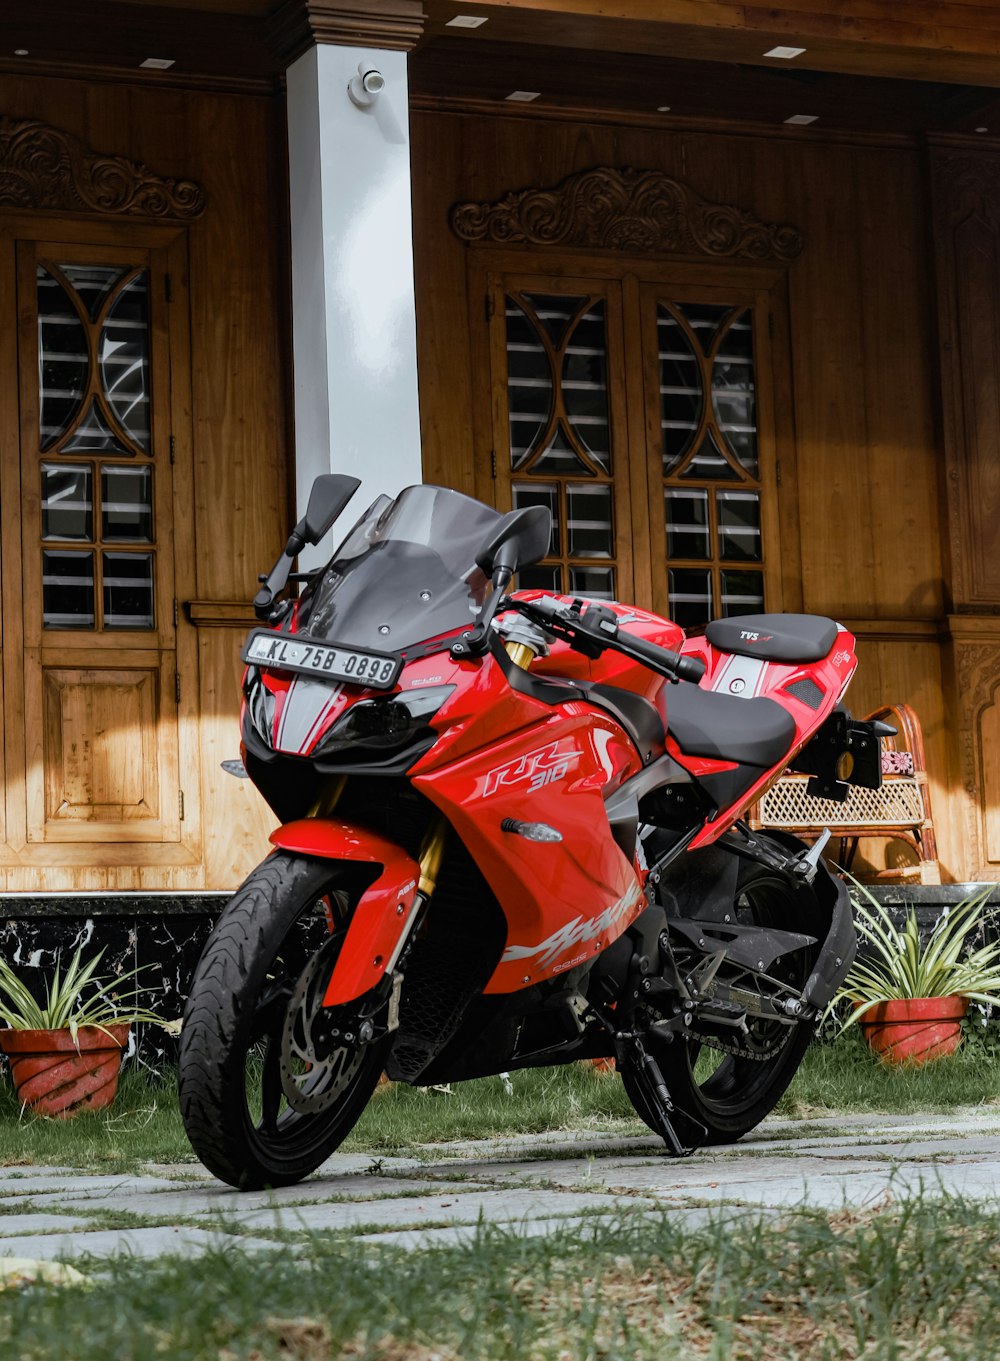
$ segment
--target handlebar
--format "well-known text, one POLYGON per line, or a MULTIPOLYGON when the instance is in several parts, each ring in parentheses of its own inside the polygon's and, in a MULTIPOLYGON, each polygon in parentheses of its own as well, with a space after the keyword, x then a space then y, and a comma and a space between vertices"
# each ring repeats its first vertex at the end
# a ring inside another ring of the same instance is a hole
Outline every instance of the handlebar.
POLYGON ((568 607, 551 597, 542 597, 535 601, 507 601, 519 612, 536 621, 558 637, 562 637, 578 650, 595 657, 607 648, 611 648, 647 666, 670 679, 698 683, 705 673, 706 667, 700 659, 683 655, 642 638, 620 632, 617 617, 611 609, 593 602, 581 611, 579 601, 568 607))

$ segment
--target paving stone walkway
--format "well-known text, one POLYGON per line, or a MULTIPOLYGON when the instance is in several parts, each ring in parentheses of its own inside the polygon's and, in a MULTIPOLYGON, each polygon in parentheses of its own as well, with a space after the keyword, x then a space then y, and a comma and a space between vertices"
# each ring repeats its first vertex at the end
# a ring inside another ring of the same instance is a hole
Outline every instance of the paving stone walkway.
POLYGON ((423 1147, 412 1157, 335 1156, 300 1186, 243 1195, 221 1185, 195 1164, 153 1167, 142 1176, 87 1175, 61 1168, 0 1169, 0 1258, 71 1259, 87 1255, 193 1253, 228 1240, 244 1251, 304 1247, 316 1231, 409 1247, 462 1240, 484 1221, 536 1235, 593 1216, 612 1216, 624 1210, 672 1213, 696 1223, 726 1206, 758 1212, 803 1205, 832 1209, 864 1207, 921 1188, 928 1194, 957 1193, 988 1201, 1000 1194, 1000 1107, 982 1107, 942 1116, 833 1118, 813 1122, 769 1121, 737 1145, 707 1150, 681 1162, 668 1158, 654 1137, 613 1138, 561 1133, 423 1147))

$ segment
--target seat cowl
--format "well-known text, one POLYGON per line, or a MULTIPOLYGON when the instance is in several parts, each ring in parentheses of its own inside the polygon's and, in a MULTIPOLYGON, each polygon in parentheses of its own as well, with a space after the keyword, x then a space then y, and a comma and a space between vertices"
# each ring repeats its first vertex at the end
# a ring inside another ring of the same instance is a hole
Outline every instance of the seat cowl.
POLYGON ((836 622, 821 616, 787 613, 736 616, 712 621, 706 628, 706 637, 710 644, 721 652, 776 662, 803 663, 818 661, 827 656, 835 644, 839 631, 836 622))

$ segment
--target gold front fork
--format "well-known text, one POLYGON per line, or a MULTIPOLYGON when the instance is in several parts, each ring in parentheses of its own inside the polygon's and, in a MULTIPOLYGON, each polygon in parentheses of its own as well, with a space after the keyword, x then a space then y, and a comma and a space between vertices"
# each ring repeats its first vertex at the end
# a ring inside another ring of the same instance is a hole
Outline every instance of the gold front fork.
POLYGON ((419 853, 420 876, 418 886, 418 893, 427 900, 433 893, 437 883, 450 824, 441 813, 432 822, 425 834, 419 853))
POLYGON ((340 799, 347 781, 347 775, 333 776, 324 784, 311 807, 306 814, 307 817, 328 817, 333 813, 340 799))
POLYGON ((523 669, 528 670, 537 654, 536 650, 523 642, 507 641, 504 646, 513 663, 523 669))

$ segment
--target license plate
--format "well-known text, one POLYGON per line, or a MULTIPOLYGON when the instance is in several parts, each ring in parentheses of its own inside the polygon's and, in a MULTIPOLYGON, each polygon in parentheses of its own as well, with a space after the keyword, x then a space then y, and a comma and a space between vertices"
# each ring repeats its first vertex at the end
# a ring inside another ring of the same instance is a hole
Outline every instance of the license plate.
POLYGON ((242 655, 244 661, 265 668, 299 673, 333 681, 352 683, 369 688, 388 689, 393 687, 401 667, 400 658, 318 642, 300 636, 259 632, 252 635, 245 646, 242 655))

